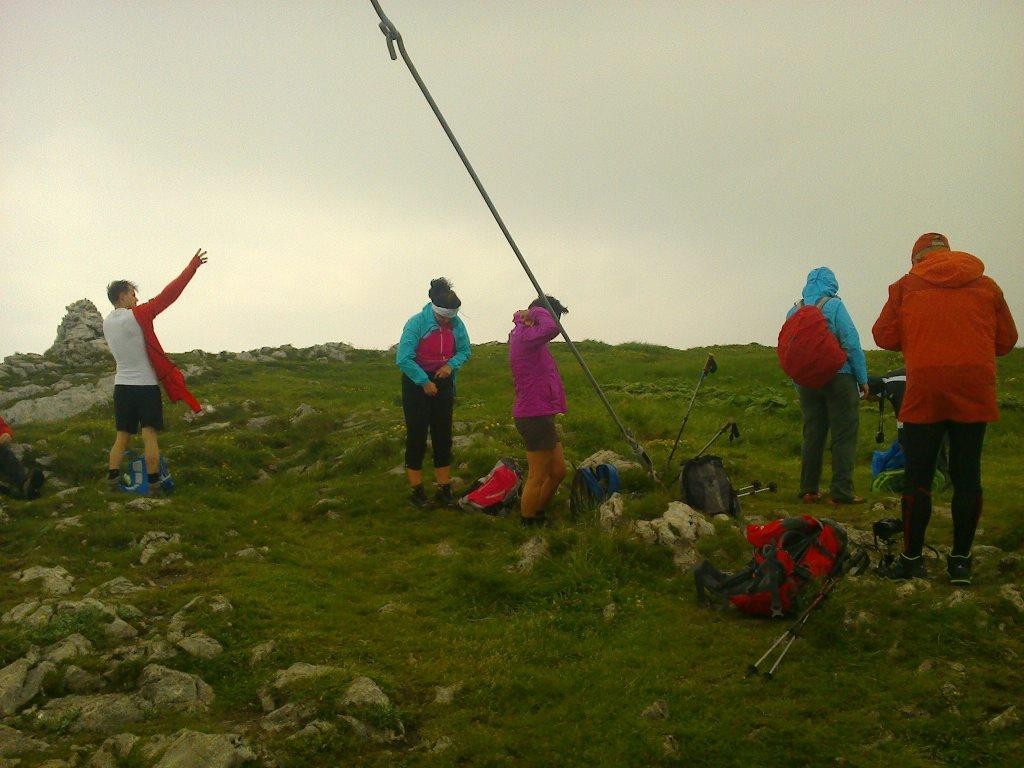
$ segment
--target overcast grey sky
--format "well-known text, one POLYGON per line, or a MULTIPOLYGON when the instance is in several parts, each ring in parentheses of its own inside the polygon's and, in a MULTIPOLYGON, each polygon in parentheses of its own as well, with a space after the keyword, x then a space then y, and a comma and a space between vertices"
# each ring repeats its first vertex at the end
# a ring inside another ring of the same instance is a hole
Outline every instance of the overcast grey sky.
MULTIPOLYGON (((866 344, 889 283, 908 269, 911 244, 923 231, 944 231, 955 248, 974 252, 1001 286, 1019 323, 1024 319, 1024 2, 689 2, 381 0, 544 289, 571 307, 565 323, 571 337, 689 346, 752 341, 773 344, 783 316, 812 266, 831 265, 866 344)), ((0 355, 48 349, 68 303, 87 296, 106 314, 105 284, 116 277, 134 279, 145 299, 161 289, 202 245, 210 258, 181 299, 156 322, 167 350, 217 350, 341 341, 374 349, 393 345, 405 320, 425 303, 430 278, 443 274, 454 280, 473 341, 505 339, 512 311, 533 299, 533 290, 401 60, 392 63, 369 0, 322 2, 63 2, 0 0, 0 271, 4 312, 0 355)))

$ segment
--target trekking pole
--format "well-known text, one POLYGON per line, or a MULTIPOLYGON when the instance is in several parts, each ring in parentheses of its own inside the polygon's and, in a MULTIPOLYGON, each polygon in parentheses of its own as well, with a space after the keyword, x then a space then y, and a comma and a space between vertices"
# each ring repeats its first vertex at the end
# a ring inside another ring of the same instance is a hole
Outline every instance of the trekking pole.
POLYGON ((781 643, 787 642, 770 668, 764 673, 764 677, 770 680, 807 622, 812 613, 826 598, 839 582, 840 578, 844 572, 853 575, 858 575, 870 566, 870 560, 866 551, 861 549, 851 556, 845 567, 835 574, 827 578, 811 602, 801 613, 789 628, 781 635, 775 641, 759 659, 748 667, 746 676, 750 677, 757 674, 760 666, 781 643))
POLYGON ((665 469, 666 476, 669 473, 672 459, 677 448, 682 434, 686 425, 695 401, 697 395, 704 379, 709 375, 717 372, 717 365, 713 354, 709 353, 690 401, 677 435, 672 449, 666 462, 665 469))
POLYGON ((735 489, 736 496, 741 497, 758 494, 764 492, 776 492, 777 488, 777 484, 773 482, 763 485, 757 481, 753 481, 750 485, 735 489))
POLYGON ((730 442, 740 436, 738 428, 734 420, 730 419, 724 423, 722 427, 716 433, 700 450, 693 458, 695 459, 700 456, 728 430, 730 433, 730 442))
POLYGON ((749 666, 745 676, 750 677, 757 674, 761 665, 782 642, 788 641, 770 668, 763 674, 768 679, 772 679, 773 675, 812 613, 824 600, 828 594, 838 581, 836 577, 830 577, 825 583, 808 606, 785 632, 779 636, 767 651, 755 662, 749 666))
POLYGON ((384 13, 378 0, 369 0, 380 19, 379 27, 386 40, 391 60, 397 60, 396 47, 402 58, 467 171, 538 295, 544 307, 549 311, 559 327, 562 336, 608 413, 615 423, 635 455, 651 477, 656 478, 653 463, 645 450, 619 418, 587 365, 548 301, 546 295, 530 268, 466 155, 408 55, 400 32, 384 13))

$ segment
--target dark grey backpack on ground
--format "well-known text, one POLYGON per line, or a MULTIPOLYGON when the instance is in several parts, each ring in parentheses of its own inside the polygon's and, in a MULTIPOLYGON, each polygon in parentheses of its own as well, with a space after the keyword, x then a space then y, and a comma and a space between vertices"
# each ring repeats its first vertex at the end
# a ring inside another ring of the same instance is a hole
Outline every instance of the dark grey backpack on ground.
POLYGON ((717 456, 706 455, 688 461, 683 465, 680 476, 680 488, 682 500, 691 507, 710 515, 723 513, 733 516, 738 516, 740 512, 740 502, 725 472, 721 458, 717 456))

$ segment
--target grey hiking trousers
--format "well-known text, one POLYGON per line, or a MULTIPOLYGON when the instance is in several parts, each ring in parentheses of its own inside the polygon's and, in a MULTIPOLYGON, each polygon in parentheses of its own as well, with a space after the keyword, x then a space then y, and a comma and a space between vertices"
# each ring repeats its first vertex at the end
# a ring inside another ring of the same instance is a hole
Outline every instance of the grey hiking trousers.
POLYGON ((801 471, 800 494, 819 492, 826 438, 831 434, 830 444, 832 477, 829 491, 830 497, 841 502, 854 499, 853 473, 859 424, 859 391, 854 374, 840 373, 820 390, 797 385, 803 418, 802 464, 801 471))

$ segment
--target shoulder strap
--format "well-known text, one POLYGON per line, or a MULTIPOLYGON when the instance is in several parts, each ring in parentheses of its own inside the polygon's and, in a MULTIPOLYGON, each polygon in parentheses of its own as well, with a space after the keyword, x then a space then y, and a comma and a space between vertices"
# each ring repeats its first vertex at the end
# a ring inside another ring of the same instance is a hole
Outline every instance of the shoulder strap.
POLYGON ((826 303, 836 297, 830 296, 824 296, 815 303, 815 306, 820 309, 822 309, 826 303))

